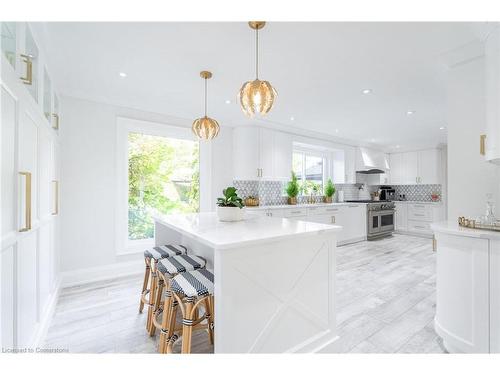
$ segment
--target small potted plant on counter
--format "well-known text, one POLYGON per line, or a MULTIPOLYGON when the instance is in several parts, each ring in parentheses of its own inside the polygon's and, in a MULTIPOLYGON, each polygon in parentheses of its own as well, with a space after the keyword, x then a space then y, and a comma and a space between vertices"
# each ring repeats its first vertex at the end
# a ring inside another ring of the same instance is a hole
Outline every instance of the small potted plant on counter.
POLYGON ((286 188, 286 192, 288 196, 288 204, 293 205, 297 204, 297 197, 299 193, 300 189, 298 181, 295 173, 292 171, 291 175, 292 177, 291 181, 288 182, 286 188))
POLYGON ((227 187, 223 192, 224 197, 217 198, 217 214, 220 221, 230 222, 243 220, 245 215, 245 206, 242 199, 237 195, 237 189, 234 187, 227 187))
POLYGON ((325 186, 324 191, 325 196, 324 201, 326 203, 332 203, 333 199, 332 199, 334 194, 335 194, 336 189, 331 179, 328 179, 328 180, 325 186))

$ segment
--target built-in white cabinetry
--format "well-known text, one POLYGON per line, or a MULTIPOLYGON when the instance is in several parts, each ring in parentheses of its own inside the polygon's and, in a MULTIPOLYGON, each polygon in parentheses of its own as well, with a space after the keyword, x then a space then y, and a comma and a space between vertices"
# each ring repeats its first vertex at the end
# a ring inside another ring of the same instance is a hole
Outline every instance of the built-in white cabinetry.
POLYGON ((281 217, 327 224, 335 224, 340 225, 344 228, 338 234, 337 240, 339 245, 356 242, 366 239, 367 231, 366 204, 336 204, 334 205, 323 205, 303 207, 271 208, 265 210, 259 209, 248 209, 253 214, 258 214, 269 217, 281 217))
POLYGON ((435 326, 436 332, 444 339, 444 345, 450 353, 500 353, 500 236, 477 231, 460 228, 454 223, 436 224, 434 228, 437 255, 436 306, 435 326))
POLYGON ((425 236, 432 236, 431 223, 443 220, 444 216, 444 209, 442 204, 426 202, 396 202, 396 220, 395 231, 422 235, 425 236))
POLYGON ((441 165, 441 151, 438 149, 429 149, 427 150, 423 150, 411 152, 397 153, 390 154, 390 183, 394 185, 401 184, 437 184, 441 183, 440 175, 442 166, 441 165))
POLYGON ((54 95, 43 56, 28 25, 23 23, 9 23, 7 28, 2 22, 2 41, 14 37, 16 42, 8 44, 8 49, 2 46, 1 63, 1 141, 1 200, 2 214, 1 231, 0 276, 1 285, 0 314, 1 326, 0 343, 3 348, 29 347, 37 344, 47 319, 56 288, 58 230, 57 229, 58 211, 54 208, 59 205, 58 189, 54 187, 59 184, 58 168, 58 137, 53 125, 54 95))
POLYGON ((486 160, 500 165, 500 33, 499 26, 495 23, 491 23, 492 28, 485 41, 485 83, 486 93, 485 97, 486 101, 486 134, 478 134, 480 142, 480 147, 479 152, 484 155, 486 160))
POLYGON ((346 146, 345 149, 345 182, 342 183, 344 183, 351 184, 356 183, 356 148, 354 147, 346 146))
POLYGON ((292 137, 290 134, 257 127, 240 127, 234 129, 233 134, 234 139, 233 144, 234 151, 233 155, 234 171, 234 179, 239 180, 273 179, 276 180, 289 180, 292 167, 292 137))

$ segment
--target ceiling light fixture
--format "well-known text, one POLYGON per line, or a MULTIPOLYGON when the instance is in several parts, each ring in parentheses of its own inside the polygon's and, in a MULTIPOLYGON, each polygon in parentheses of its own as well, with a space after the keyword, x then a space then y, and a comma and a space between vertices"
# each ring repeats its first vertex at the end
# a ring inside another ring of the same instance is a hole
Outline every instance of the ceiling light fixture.
POLYGON ((443 126, 442 126, 438 129, 443 130, 446 128, 443 126))
POLYGON ((290 116, 290 120, 293 121, 296 119, 292 116, 291 118, 290 116))
POLYGON ((197 137, 201 139, 210 140, 214 138, 218 135, 220 127, 217 121, 208 117, 207 116, 207 80, 212 77, 212 73, 208 71, 203 71, 199 74, 205 81, 205 97, 204 106, 205 110, 204 117, 199 118, 194 121, 192 125, 192 131, 197 137))
POLYGON ((410 110, 408 112, 407 110, 407 115, 413 115, 415 112, 416 111, 410 110))
POLYGON ((259 57, 258 50, 258 33, 265 25, 265 21, 250 21, 249 26, 256 31, 256 79, 252 81, 248 81, 243 84, 239 92, 238 97, 242 111, 249 117, 253 117, 257 112, 262 116, 268 113, 273 108, 274 102, 277 96, 277 92, 269 82, 259 80, 258 73, 258 61, 259 57))
POLYGON ((373 91, 370 89, 365 89, 361 92, 364 94, 369 94, 373 91))
POLYGON ((397 145, 394 147, 399 148, 400 148, 400 145, 397 145))
POLYGON ((228 98, 225 102, 226 104, 230 104, 231 102, 228 98))
POLYGON ((127 74, 123 72, 121 72, 120 71, 119 76, 123 78, 128 76, 127 75, 127 74))
POLYGON ((338 133, 339 131, 339 129, 335 129, 335 132, 338 133))

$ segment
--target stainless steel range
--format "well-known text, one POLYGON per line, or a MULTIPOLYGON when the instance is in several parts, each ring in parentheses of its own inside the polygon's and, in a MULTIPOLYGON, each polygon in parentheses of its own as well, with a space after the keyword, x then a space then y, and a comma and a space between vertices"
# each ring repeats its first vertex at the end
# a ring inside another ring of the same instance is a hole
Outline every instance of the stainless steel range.
POLYGON ((347 202, 367 203, 367 239, 370 240, 376 239, 381 237, 391 235, 394 230, 395 214, 395 204, 390 201, 359 201, 349 201, 347 202))

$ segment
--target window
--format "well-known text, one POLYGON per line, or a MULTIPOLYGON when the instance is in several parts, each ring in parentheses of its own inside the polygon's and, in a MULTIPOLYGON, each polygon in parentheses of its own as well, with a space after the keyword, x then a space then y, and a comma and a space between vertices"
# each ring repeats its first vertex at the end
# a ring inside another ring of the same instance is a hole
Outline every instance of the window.
POLYGON ((303 194, 309 194, 313 192, 315 188, 319 191, 322 191, 325 178, 326 164, 326 158, 320 153, 295 149, 293 153, 292 167, 303 188, 303 194))
POLYGON ((152 217, 152 213, 156 211, 168 214, 197 212, 199 208, 199 157, 198 142, 189 140, 150 135, 131 132, 128 135, 128 240, 148 239, 154 237, 154 225, 152 217))
MULTIPOLYGON (((208 192, 200 190, 200 144, 188 128, 121 117, 117 117, 117 166, 116 251, 118 256, 140 252, 154 244, 154 221, 153 217, 156 212, 167 214, 199 212, 200 208, 201 197, 208 192)), ((203 146, 201 151, 204 156, 206 151, 203 146)), ((207 179, 202 174, 201 179, 207 179)), ((205 164, 207 159, 203 158, 205 164)))

